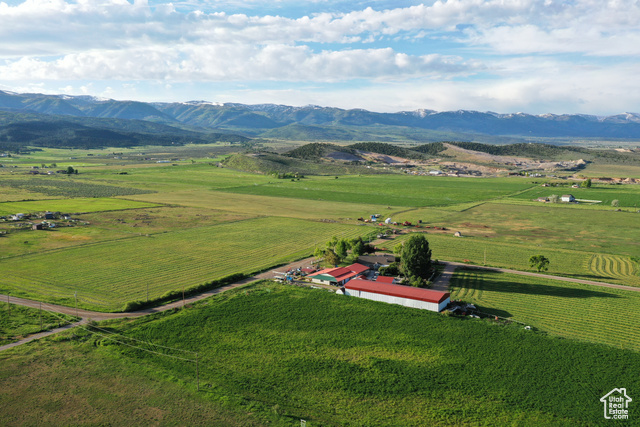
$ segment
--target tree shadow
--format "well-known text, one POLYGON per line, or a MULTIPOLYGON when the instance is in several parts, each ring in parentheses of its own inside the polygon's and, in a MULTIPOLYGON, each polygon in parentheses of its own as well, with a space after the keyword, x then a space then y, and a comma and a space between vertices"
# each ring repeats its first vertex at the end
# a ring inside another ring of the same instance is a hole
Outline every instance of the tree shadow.
POLYGON ((513 315, 509 312, 505 310, 494 308, 486 307, 475 304, 478 312, 487 315, 496 316, 504 318, 511 318, 513 315))
MULTIPOLYGON (((579 289, 571 287, 567 287, 550 285, 535 284, 515 281, 497 281, 487 277, 483 277, 483 291, 503 292, 504 293, 536 295, 569 298, 620 298, 620 296, 603 291, 593 289, 579 289)), ((497 274, 504 274, 498 271, 497 274)))
POLYGON ((589 274, 569 274, 571 275, 563 276, 564 277, 573 278, 577 278, 587 280, 592 280, 596 281, 601 280, 599 281, 606 280, 616 280, 617 278, 610 276, 597 275, 589 274))

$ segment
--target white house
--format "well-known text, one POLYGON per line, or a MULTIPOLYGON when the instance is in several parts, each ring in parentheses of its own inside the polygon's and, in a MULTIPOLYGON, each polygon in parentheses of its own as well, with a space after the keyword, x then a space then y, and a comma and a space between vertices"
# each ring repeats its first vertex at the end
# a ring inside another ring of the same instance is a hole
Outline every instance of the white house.
POLYGON ((575 200, 574 196, 570 194, 566 195, 562 195, 561 197, 561 201, 564 202, 574 202, 575 200))
POLYGON ((423 309, 439 312, 446 308, 450 301, 450 293, 393 284, 377 282, 361 279, 353 279, 346 283, 344 287, 344 295, 351 296, 389 303, 402 305, 408 307, 423 309))

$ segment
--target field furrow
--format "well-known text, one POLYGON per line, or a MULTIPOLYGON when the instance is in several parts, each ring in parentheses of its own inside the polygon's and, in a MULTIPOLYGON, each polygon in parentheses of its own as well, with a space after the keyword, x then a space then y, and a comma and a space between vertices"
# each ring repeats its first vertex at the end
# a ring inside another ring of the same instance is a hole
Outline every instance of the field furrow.
POLYGON ((108 302, 112 309, 119 309, 125 302, 135 299, 145 299, 148 291, 150 298, 158 297, 167 292, 197 285, 237 273, 250 273, 311 254, 316 244, 322 243, 334 236, 351 238, 364 234, 365 228, 285 218, 261 218, 251 220, 139 237, 120 241, 103 243, 80 248, 70 248, 46 254, 35 254, 0 261, 4 279, 0 287, 1 291, 24 296, 43 296, 51 302, 69 303, 76 291, 87 301, 95 299, 108 302), (129 260, 123 267, 122 259, 129 260))
MULTIPOLYGON (((481 311, 522 322, 535 327, 547 333, 567 338, 606 344, 618 347, 640 350, 640 331, 637 327, 640 322, 640 293, 557 281, 489 271, 470 270, 463 268, 457 270, 452 280, 452 299, 460 299, 477 305, 481 311), (483 288, 482 299, 478 298, 477 288, 483 288)), ((604 275, 604 265, 613 261, 595 257, 592 265, 599 265, 604 275)))

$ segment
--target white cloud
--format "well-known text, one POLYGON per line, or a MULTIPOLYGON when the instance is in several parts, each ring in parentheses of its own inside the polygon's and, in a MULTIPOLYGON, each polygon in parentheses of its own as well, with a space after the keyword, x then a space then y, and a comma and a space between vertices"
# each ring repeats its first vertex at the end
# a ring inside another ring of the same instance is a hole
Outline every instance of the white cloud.
MULTIPOLYGON (((383 95, 368 93, 363 89, 344 90, 344 85, 333 85, 335 92, 309 93, 345 103, 371 99, 370 103, 387 104, 385 111, 409 104, 419 108, 464 108, 505 110, 565 106, 574 110, 637 105, 638 86, 632 70, 637 69, 640 52, 640 0, 439 0, 413 6, 392 8, 361 7, 345 13, 327 12, 298 17, 224 13, 221 7, 233 3, 248 11, 252 4, 266 4, 260 0, 239 3, 235 0, 151 5, 145 0, 109 0, 27 0, 13 7, 0 1, 0 83, 53 90, 42 82, 59 82, 56 87, 68 85, 78 93, 94 81, 116 93, 120 82, 145 81, 163 83, 157 87, 173 92, 183 82, 243 82, 253 88, 255 82, 279 82, 292 84, 288 97, 303 96, 304 91, 295 89, 300 82, 334 82, 363 81, 383 95), (207 12, 197 11, 198 5, 207 5, 207 12)), ((339 4, 341 11, 348 2, 318 0, 315 10, 339 4)), ((282 9, 295 2, 288 0, 276 4, 282 9)), ((364 5, 388 4, 392 2, 357 2, 364 5)))
POLYGON ((211 46, 189 45, 141 49, 99 50, 70 54, 52 61, 26 57, 0 65, 0 80, 22 80, 26 76, 44 80, 92 79, 107 80, 176 80, 180 81, 197 80, 201 81, 274 80, 301 81, 313 80, 326 81, 338 81, 363 78, 386 79, 401 79, 417 75, 426 77, 451 76, 472 72, 480 66, 474 63, 467 64, 459 58, 436 55, 413 56, 395 52, 392 48, 314 52, 306 46, 279 45, 273 44, 262 46, 220 44, 211 46))

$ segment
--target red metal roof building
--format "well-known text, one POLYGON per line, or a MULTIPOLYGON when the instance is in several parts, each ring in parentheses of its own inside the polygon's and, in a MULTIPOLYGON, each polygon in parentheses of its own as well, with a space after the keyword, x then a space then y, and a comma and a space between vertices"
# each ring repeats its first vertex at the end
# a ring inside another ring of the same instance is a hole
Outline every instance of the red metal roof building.
POLYGON ((312 281, 318 283, 339 286, 343 285, 353 278, 369 270, 369 267, 356 263, 346 267, 340 267, 321 270, 309 276, 312 281))
POLYGON ((376 282, 383 283, 393 284, 395 279, 394 277, 386 276, 382 276, 378 275, 376 279, 376 282))
POLYGON ((439 312, 446 308, 450 301, 450 293, 437 291, 426 289, 359 279, 354 279, 345 284, 345 290, 343 294, 378 301, 402 305, 404 306, 429 310, 439 312))

